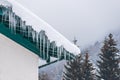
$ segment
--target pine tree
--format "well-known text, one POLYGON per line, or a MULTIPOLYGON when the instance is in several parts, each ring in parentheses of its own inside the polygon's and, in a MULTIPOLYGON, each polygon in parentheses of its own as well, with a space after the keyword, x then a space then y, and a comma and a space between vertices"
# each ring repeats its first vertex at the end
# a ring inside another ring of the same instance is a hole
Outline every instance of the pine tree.
POLYGON ((85 58, 84 60, 82 57, 82 55, 77 56, 75 59, 69 62, 67 62, 67 65, 65 65, 64 79, 62 80, 94 80, 94 76, 93 71, 94 69, 92 64, 89 60, 89 56, 88 53, 86 53, 85 58))
POLYGON ((117 54, 119 53, 119 51, 116 46, 117 46, 116 42, 113 38, 113 35, 111 34, 109 34, 109 38, 107 39, 105 39, 104 44, 101 50, 101 53, 99 55, 100 59, 101 60, 97 61, 98 71, 98 76, 97 74, 98 79, 103 80, 120 80, 120 74, 119 59, 120 58, 117 54))
POLYGON ((94 76, 93 69, 94 71, 93 64, 90 62, 88 53, 86 53, 83 65, 83 71, 84 71, 83 75, 83 79, 86 80, 94 80, 95 74, 94 76))
POLYGON ((62 73, 64 73, 63 78, 63 80, 83 80, 82 77, 83 76, 82 73, 83 75, 82 70, 82 63, 83 59, 82 61, 82 56, 80 55, 78 56, 74 59, 68 62, 67 63, 65 66, 65 71, 62 73))

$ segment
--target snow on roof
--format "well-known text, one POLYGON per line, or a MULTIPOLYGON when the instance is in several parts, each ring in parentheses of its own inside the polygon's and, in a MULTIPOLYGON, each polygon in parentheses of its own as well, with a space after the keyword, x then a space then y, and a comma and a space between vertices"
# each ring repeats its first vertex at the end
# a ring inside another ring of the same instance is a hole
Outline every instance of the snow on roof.
POLYGON ((0 0, 0 5, 3 5, 7 7, 11 7, 12 6, 8 1, 4 0, 0 0))
POLYGON ((26 21, 27 26, 28 25, 31 25, 35 31, 36 29, 37 32, 41 32, 39 31, 43 30, 47 33, 46 34, 50 40, 51 41, 55 41, 57 45, 57 46, 61 46, 61 45, 67 50, 72 53, 79 54, 80 53, 80 49, 75 45, 68 40, 62 35, 58 32, 52 27, 50 26, 52 25, 50 25, 44 21, 32 12, 27 9, 20 4, 14 0, 6 0, 11 3, 9 4, 12 4, 13 12, 14 12, 19 16, 23 19, 22 20, 26 21))

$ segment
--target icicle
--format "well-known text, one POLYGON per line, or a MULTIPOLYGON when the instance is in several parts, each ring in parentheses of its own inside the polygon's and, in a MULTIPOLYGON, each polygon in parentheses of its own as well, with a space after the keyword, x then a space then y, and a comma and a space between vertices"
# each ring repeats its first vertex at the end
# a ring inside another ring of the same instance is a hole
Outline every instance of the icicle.
POLYGON ((10 15, 10 17, 11 29, 13 33, 13 12, 9 12, 12 13, 10 15))
POLYGON ((34 43, 35 41, 35 31, 33 30, 34 31, 30 31, 32 32, 32 37, 34 43))
POLYGON ((59 61, 61 58, 61 47, 59 47, 59 61))
POLYGON ((6 13, 5 8, 3 8, 3 13, 2 22, 4 22, 5 21, 5 17, 6 13))
POLYGON ((40 53, 40 57, 42 54, 42 41, 41 36, 42 38, 41 33, 40 31, 39 36, 39 45, 40 53))
POLYGON ((6 12, 4 7, 3 10, 2 21, 3 23, 5 20, 5 14, 6 12))
POLYGON ((39 38, 38 32, 36 32, 36 46, 39 50, 39 41, 37 40, 39 40, 38 36, 39 38))
POLYGON ((54 53, 55 49, 55 41, 53 41, 53 52, 52 53, 54 57, 54 55, 55 51, 54 53))
POLYGON ((66 61, 66 53, 64 48, 63 51, 64 58, 66 61))
POLYGON ((23 27, 23 36, 26 37, 26 32, 27 34, 26 28, 27 30, 26 22, 24 20, 22 25, 23 25, 22 29, 23 27))
POLYGON ((36 31, 32 30, 34 31, 34 36, 35 36, 33 41, 35 44, 36 46, 36 34, 37 36, 36 31))
POLYGON ((20 35, 22 33, 21 28, 21 19, 20 17, 19 24, 19 29, 20 35))
POLYGON ((15 17, 15 13, 13 13, 13 29, 15 35, 16 33, 16 22, 15 17))
POLYGON ((22 36, 23 34, 23 25, 21 17, 20 19, 20 32, 22 36))
POLYGON ((47 40, 47 59, 49 59, 49 52, 50 42, 51 41, 47 40))
POLYGON ((14 22, 13 17, 13 12, 11 12, 10 17, 10 24, 12 33, 14 33, 14 24, 13 26, 14 22))
POLYGON ((58 47, 57 52, 57 56, 59 62, 60 56, 60 47, 58 47))
POLYGON ((62 46, 61 51, 61 56, 64 55, 63 49, 65 48, 62 46))
MULTIPOLYGON (((35 43, 36 43, 36 31, 35 30, 31 31, 33 32, 32 36, 34 44, 35 43)), ((37 44, 35 44, 35 45, 36 45, 37 44)))
POLYGON ((31 26, 28 26, 28 38, 30 41, 31 33, 31 26))
POLYGON ((71 56, 69 52, 68 51, 69 57, 69 61, 71 56))
POLYGON ((24 24, 22 20, 21 21, 21 33, 23 37, 24 35, 24 24))
POLYGON ((45 60, 45 37, 43 33, 43 57, 45 60))
POLYGON ((2 14, 2 24, 4 19, 4 14, 2 14))
POLYGON ((5 16, 5 20, 3 21, 7 21, 7 19, 8 13, 7 15, 8 11, 6 10, 5 16))
POLYGON ((13 19, 15 20, 13 20, 14 32, 16 35, 16 24, 15 13, 13 13, 13 19))
POLYGON ((36 34, 35 41, 36 45, 35 43, 36 47, 37 49, 38 38, 38 34, 35 30, 35 36, 36 34))
POLYGON ((8 14, 8 18, 7 22, 9 23, 9 28, 12 32, 12 26, 13 28, 12 23, 13 23, 12 16, 12 7, 7 7, 8 14))
POLYGON ((8 21, 9 25, 9 30, 11 26, 10 25, 10 18, 11 20, 10 15, 10 10, 8 10, 8 17, 9 17, 8 21))
POLYGON ((45 58, 44 54, 45 56, 44 52, 45 54, 45 31, 41 30, 43 31, 40 31, 39 35, 40 33, 40 50, 43 57, 44 58, 45 58))

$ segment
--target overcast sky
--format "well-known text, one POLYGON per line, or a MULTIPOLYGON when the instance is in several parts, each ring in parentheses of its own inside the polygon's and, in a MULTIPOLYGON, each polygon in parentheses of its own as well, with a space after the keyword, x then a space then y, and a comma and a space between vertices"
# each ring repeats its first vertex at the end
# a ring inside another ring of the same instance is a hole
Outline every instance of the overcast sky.
POLYGON ((15 0, 17 1, 37 15, 45 21, 51 25, 58 31, 71 41, 73 40, 74 36, 78 39, 78 46, 79 44, 82 48, 83 47, 89 44, 93 44, 94 42, 103 38, 104 38, 104 35, 113 30, 115 30, 118 28, 120 28, 120 0, 15 0))

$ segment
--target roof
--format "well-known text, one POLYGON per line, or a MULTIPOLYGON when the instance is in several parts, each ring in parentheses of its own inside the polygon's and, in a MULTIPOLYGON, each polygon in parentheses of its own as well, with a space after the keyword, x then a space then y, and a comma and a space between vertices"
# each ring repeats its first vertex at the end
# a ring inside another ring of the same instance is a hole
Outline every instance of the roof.
POLYGON ((11 3, 4 3, 4 1, 1 3, 7 6, 11 6, 12 5, 13 10, 16 14, 22 18, 22 20, 26 21, 27 26, 28 25, 31 25, 33 29, 37 31, 37 32, 41 32, 39 31, 43 30, 47 33, 46 34, 50 40, 51 41, 55 41, 57 45, 58 46, 62 46, 67 50, 72 53, 74 53, 74 56, 76 53, 76 55, 80 53, 80 49, 75 45, 72 43, 57 31, 50 25, 44 21, 32 12, 27 9, 20 4, 14 0, 6 0, 10 2, 11 3))
POLYGON ((80 53, 80 49, 75 45, 68 40, 62 35, 57 31, 50 25, 44 21, 36 15, 24 7, 20 4, 14 0, 9 0, 9 3, 10 1, 13 7, 13 11, 16 11, 14 12, 22 18, 22 19, 26 21, 26 24, 32 25, 33 29, 37 31, 38 32, 42 31, 40 30, 45 30, 48 37, 51 41, 55 41, 57 45, 58 46, 62 46, 60 45, 64 46, 64 48, 72 53, 76 53, 76 54, 80 53))

